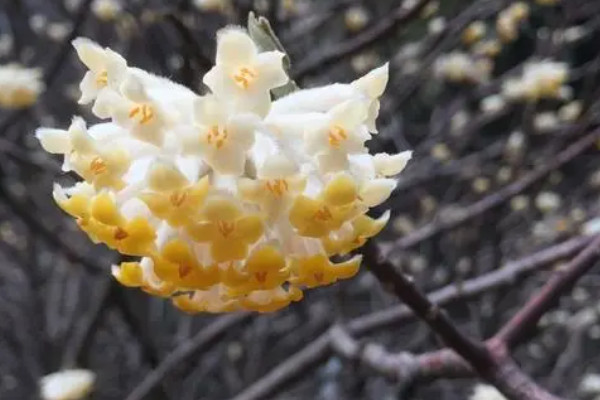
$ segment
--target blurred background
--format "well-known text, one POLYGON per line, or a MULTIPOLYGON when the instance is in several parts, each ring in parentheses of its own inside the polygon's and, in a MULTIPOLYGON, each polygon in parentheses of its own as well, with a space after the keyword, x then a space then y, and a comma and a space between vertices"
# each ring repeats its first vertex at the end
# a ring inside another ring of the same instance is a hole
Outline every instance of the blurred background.
MULTIPOLYGON (((331 349, 331 327, 341 323, 362 343, 377 343, 392 353, 429 351, 441 346, 426 327, 411 317, 366 270, 350 281, 306 292, 306 299, 272 315, 185 315, 166 301, 118 285, 109 274, 117 256, 102 246, 94 246, 51 201, 52 182, 60 179, 60 161, 43 152, 33 134, 37 126, 67 128, 74 113, 93 120, 91 113, 77 104, 83 70, 69 42, 77 36, 86 36, 125 55, 130 64, 169 78, 202 93, 201 78, 213 63, 216 30, 228 24, 245 25, 249 10, 268 18, 292 60, 292 75, 302 87, 350 81, 389 60, 391 78, 382 102, 378 136, 369 144, 373 150, 392 152, 414 149, 413 160, 399 178, 399 189, 386 205, 394 216, 378 240, 427 293, 435 291, 462 329, 483 339, 493 334, 560 265, 558 257, 499 283, 462 293, 463 284, 501 270, 546 248, 578 248, 599 231, 600 157, 595 130, 600 121, 600 2, 592 0, 470 1, 377 0, 228 0, 0 0, 0 399, 38 399, 38 380, 45 375, 63 368, 82 367, 97 374, 92 399, 336 399, 467 399, 477 379, 407 382, 343 357, 331 349), (21 77, 15 64, 36 69, 21 77), (18 98, 9 96, 18 84, 25 88, 18 98)), ((515 354, 520 366, 556 395, 591 399, 599 395, 600 339, 599 270, 586 276, 556 310, 545 316, 539 330, 515 354)))

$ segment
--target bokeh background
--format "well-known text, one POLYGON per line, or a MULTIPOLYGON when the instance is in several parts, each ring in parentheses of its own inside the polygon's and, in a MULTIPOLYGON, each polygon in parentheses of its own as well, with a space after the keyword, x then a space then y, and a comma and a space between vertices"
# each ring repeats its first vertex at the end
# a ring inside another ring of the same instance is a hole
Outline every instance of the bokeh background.
MULTIPOLYGON (((98 378, 91 399, 146 399, 187 400, 212 399, 463 399, 469 397, 476 379, 444 380, 406 384, 332 352, 330 327, 343 323, 362 342, 378 343, 391 352, 420 352, 440 347, 425 325, 411 318, 366 270, 350 281, 307 292, 305 300, 273 315, 185 315, 165 301, 117 285, 108 272, 117 255, 88 241, 50 199, 53 181, 69 181, 60 172, 60 161, 44 153, 33 135, 37 126, 67 127, 74 113, 93 121, 91 113, 77 104, 79 82, 84 72, 69 42, 77 36, 86 36, 123 54, 131 64, 204 92, 200 79, 213 63, 216 30, 228 24, 245 25, 249 10, 268 17, 292 60, 292 75, 302 87, 350 81, 389 60, 391 76, 379 119, 380 134, 369 144, 373 150, 395 152, 413 148, 414 159, 399 179, 399 189, 386 205, 394 215, 386 231, 377 239, 425 291, 457 290, 447 306, 451 316, 470 334, 486 338, 507 320, 560 263, 544 263, 543 268, 468 296, 460 291, 463 282, 499 270, 542 249, 565 242, 575 248, 599 232, 600 156, 593 132, 600 122, 600 2, 592 0, 538 0, 519 2, 527 14, 509 23, 506 11, 518 2, 504 0, 448 1, 287 0, 225 1, 211 0, 0 0, 0 64, 17 63, 41 70, 45 89, 33 105, 22 109, 0 109, 0 399, 36 399, 40 377, 65 367, 92 369, 98 378), (568 73, 556 98, 525 101, 506 97, 506 81, 522 76, 527 63, 549 60, 565 63, 568 73), (563 150, 578 145, 568 159, 563 150)), ((550 391, 572 398, 593 395, 580 392, 600 366, 600 271, 596 268, 543 320, 539 330, 515 353, 520 366, 550 391)))

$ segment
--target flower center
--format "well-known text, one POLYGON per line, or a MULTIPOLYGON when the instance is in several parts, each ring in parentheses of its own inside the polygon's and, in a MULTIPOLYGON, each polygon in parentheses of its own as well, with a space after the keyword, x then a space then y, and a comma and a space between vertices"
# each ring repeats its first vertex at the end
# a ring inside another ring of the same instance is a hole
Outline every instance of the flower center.
POLYGON ((327 221, 333 218, 331 212, 327 206, 324 206, 318 210, 314 213, 313 218, 314 220, 323 221, 327 221))
POLYGON ((123 229, 121 227, 117 227, 116 231, 115 229, 114 238, 117 240, 122 240, 128 237, 129 236, 127 232, 123 229))
POLYGON ((222 221, 218 221, 217 226, 219 230, 223 237, 227 238, 234 231, 235 227, 233 222, 222 221))
POLYGON ((97 156, 91 160, 89 167, 92 174, 96 175, 100 175, 106 172, 107 171, 107 167, 106 163, 101 157, 97 156))
POLYGON ((251 68, 246 67, 242 67, 233 75, 233 79, 236 84, 243 89, 247 89, 257 78, 257 74, 255 70, 251 68))
POLYGON ((100 87, 104 87, 108 85, 108 72, 105 70, 104 70, 96 76, 96 84, 100 87))
POLYGON ((343 128, 338 125, 335 125, 330 128, 328 136, 329 144, 332 147, 339 147, 341 143, 342 142, 348 138, 346 131, 343 128))
POLYGON ((145 124, 151 121, 154 117, 154 110, 150 105, 146 104, 138 104, 131 109, 129 115, 129 119, 137 119, 140 124, 145 124))
POLYGON ((186 190, 182 190, 180 191, 175 191, 171 194, 169 198, 172 205, 176 207, 180 207, 183 204, 187 197, 187 192, 186 190))
POLYGON ((272 194, 276 196, 281 197, 283 194, 288 192, 289 188, 287 181, 284 179, 276 179, 272 180, 268 180, 265 185, 266 189, 272 194))
POLYGON ((207 143, 214 146, 218 149, 222 148, 225 144, 227 140, 228 136, 228 131, 225 129, 220 129, 218 125, 213 125, 207 133, 206 136, 207 143))

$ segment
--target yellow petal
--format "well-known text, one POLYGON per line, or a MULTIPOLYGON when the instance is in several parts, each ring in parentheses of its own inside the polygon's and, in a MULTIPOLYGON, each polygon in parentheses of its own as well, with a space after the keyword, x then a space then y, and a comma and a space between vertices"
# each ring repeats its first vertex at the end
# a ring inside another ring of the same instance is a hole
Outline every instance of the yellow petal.
POLYGON ((211 222, 199 222, 187 226, 186 231, 195 241, 202 242, 209 242, 215 239, 218 234, 219 236, 218 228, 215 223, 211 222))
POLYGON ((340 174, 325 186, 322 194, 323 200, 328 204, 334 206, 342 206, 351 203, 357 199, 358 190, 357 186, 352 177, 346 174, 340 174))
POLYGON ((120 264, 120 267, 114 267, 112 273, 119 283, 125 286, 130 287, 139 287, 144 284, 143 273, 140 264, 137 262, 124 262, 120 264))
POLYGON ((262 236, 263 232, 263 223, 260 217, 256 216, 246 216, 237 220, 235 224, 235 236, 243 240, 247 243, 254 243, 262 236))
POLYGON ((237 219, 241 214, 241 212, 237 206, 230 200, 224 197, 216 196, 215 197, 207 199, 203 209, 203 213, 207 220, 212 222, 225 221, 231 221, 237 219))
POLYGON ((246 257, 248 250, 248 246, 245 241, 239 240, 217 240, 212 242, 211 247, 211 255, 217 263, 244 259, 246 257))
POLYGON ((107 192, 103 192, 94 197, 91 204, 91 213, 92 217, 107 225, 116 226, 122 223, 123 219, 112 197, 107 192))

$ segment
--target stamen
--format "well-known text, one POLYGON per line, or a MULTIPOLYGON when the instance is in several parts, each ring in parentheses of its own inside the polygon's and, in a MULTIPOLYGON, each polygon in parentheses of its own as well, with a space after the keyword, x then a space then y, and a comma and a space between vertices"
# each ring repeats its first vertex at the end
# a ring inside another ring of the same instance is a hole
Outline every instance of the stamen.
POLYGON ((280 197, 289 190, 289 186, 286 180, 284 179, 273 179, 275 180, 270 180, 266 182, 265 186, 267 190, 269 190, 272 194, 277 196, 280 197))
POLYGON ((132 119, 139 115, 139 123, 143 125, 151 121, 154 117, 154 110, 150 105, 146 104, 140 104, 142 105, 137 105, 132 108, 129 113, 129 118, 132 119))
POLYGON ((106 162, 99 156, 95 156, 91 161, 89 167, 91 172, 95 175, 99 175, 104 173, 107 171, 107 167, 106 162))
POLYGON ((339 147, 342 141, 347 140, 348 136, 346 132, 343 128, 338 125, 335 125, 330 128, 328 136, 330 146, 335 147, 339 147))
POLYGON ((255 81, 257 75, 256 71, 252 69, 247 67, 242 67, 237 73, 232 76, 234 80, 237 85, 244 89, 248 89, 251 83, 255 81))
POLYGON ((108 73, 105 69, 104 71, 97 75, 96 80, 96 84, 101 87, 104 87, 108 85, 108 73))
POLYGON ((175 191, 170 195, 169 199, 173 206, 178 207, 182 205, 186 199, 188 194, 186 189, 181 191, 175 191))
POLYGON ((225 238, 229 236, 235 229, 234 222, 218 221, 217 225, 220 232, 225 238))
POLYGON ((184 278, 191 273, 192 269, 192 267, 188 265, 182 264, 180 264, 178 269, 178 273, 180 278, 184 278))
POLYGON ((257 272, 256 271, 255 276, 258 282, 263 283, 266 281, 267 273, 267 271, 260 271, 262 272, 257 272))
POLYGON ((117 240, 122 240, 128 237, 129 235, 125 230, 118 226, 114 234, 114 238, 117 240))
POLYGON ((220 129, 218 125, 213 125, 209 130, 206 135, 207 143, 213 145, 218 149, 222 148, 226 143, 228 137, 228 133, 227 129, 220 129))
POLYGON ((326 221, 331 220, 332 216, 331 212, 327 206, 324 206, 316 212, 313 217, 315 220, 326 221))

